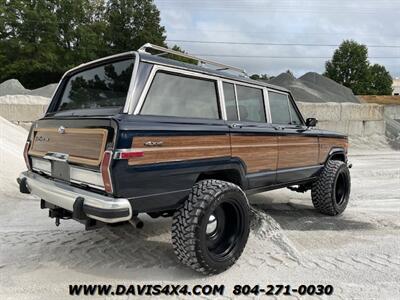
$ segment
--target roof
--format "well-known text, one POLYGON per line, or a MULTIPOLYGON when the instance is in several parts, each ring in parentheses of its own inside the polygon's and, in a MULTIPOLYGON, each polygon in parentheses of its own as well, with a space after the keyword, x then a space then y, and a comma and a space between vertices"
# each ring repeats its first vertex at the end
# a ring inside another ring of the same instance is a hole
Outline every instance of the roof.
POLYGON ((284 87, 271 84, 261 81, 254 80, 247 77, 240 76, 234 75, 224 71, 220 70, 216 70, 175 60, 166 58, 160 56, 148 54, 147 53, 130 51, 105 57, 92 61, 82 64, 67 71, 64 75, 73 73, 80 70, 91 67, 96 64, 105 61, 112 59, 119 59, 125 57, 131 57, 137 55, 139 56, 141 61, 168 66, 191 71, 195 71, 204 74, 225 78, 227 79, 269 88, 281 91, 290 93, 290 91, 284 87))
POLYGON ((253 80, 249 78, 241 76, 237 76, 221 70, 215 70, 196 65, 190 64, 175 60, 166 58, 160 56, 148 54, 140 52, 139 56, 142 62, 143 61, 155 64, 159 64, 187 70, 195 71, 204 74, 225 78, 230 80, 239 81, 245 83, 256 85, 261 87, 265 87, 277 90, 286 92, 290 92, 289 90, 283 87, 270 84, 261 81, 253 80))

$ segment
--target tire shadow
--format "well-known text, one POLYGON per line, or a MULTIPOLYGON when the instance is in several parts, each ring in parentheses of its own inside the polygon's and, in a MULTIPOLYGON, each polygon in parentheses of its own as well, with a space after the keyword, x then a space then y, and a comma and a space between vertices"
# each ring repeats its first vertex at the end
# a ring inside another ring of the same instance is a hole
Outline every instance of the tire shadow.
POLYGON ((305 231, 329 230, 336 231, 347 231, 370 230, 378 229, 377 228, 376 224, 369 222, 363 218, 363 215, 354 213, 354 211, 350 211, 348 206, 346 211, 341 215, 337 216, 330 216, 324 215, 315 210, 309 198, 309 200, 303 195, 299 196, 300 200, 292 201, 290 197, 286 198, 288 202, 283 202, 282 196, 276 203, 272 197, 267 193, 250 196, 250 202, 254 208, 266 213, 275 219, 284 230, 305 231))

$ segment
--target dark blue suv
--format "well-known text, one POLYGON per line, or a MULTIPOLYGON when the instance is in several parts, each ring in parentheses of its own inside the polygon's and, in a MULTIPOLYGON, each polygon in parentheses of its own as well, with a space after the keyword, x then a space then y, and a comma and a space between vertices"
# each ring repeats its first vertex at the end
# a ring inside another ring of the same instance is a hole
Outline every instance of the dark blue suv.
POLYGON ((323 214, 334 215, 342 213, 347 206, 350 192, 350 176, 347 163, 348 140, 345 135, 316 129, 317 120, 312 118, 304 120, 290 92, 284 88, 249 79, 240 69, 147 44, 136 52, 130 52, 108 57, 79 66, 67 72, 61 80, 44 117, 33 124, 26 143, 24 155, 28 170, 18 177, 21 192, 36 195, 41 199, 41 208, 47 208, 58 226, 60 219, 74 219, 85 224, 87 229, 110 223, 130 222, 138 227, 144 226, 138 217, 139 213, 146 213, 153 217, 173 217, 172 239, 175 252, 181 262, 202 273, 213 274, 226 270, 239 258, 246 244, 249 233, 249 206, 247 195, 286 187, 299 192, 311 191, 313 205, 323 214), (161 56, 171 55, 198 61, 199 65, 187 64, 161 56))

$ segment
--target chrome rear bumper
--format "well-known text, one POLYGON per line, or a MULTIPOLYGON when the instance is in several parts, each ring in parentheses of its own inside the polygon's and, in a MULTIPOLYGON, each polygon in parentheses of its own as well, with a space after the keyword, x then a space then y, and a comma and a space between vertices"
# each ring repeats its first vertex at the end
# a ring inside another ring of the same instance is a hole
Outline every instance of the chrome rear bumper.
POLYGON ((30 171, 27 171, 20 174, 18 181, 19 182, 21 191, 27 191, 32 194, 39 197, 47 202, 72 212, 77 209, 76 202, 78 198, 83 201, 83 211, 86 216, 107 223, 114 223, 126 221, 132 219, 132 208, 128 199, 122 198, 115 198, 101 195, 96 193, 72 186, 68 184, 45 178, 45 177, 30 171))

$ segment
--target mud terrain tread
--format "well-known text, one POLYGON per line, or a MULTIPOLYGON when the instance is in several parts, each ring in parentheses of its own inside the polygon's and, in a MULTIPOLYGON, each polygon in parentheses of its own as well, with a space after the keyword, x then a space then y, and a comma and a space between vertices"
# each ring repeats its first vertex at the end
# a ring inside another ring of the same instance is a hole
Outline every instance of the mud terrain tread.
POLYGON ((343 207, 339 208, 334 205, 333 191, 335 182, 336 175, 342 167, 348 168, 344 162, 336 160, 329 160, 323 169, 318 180, 314 182, 311 190, 312 202, 315 208, 320 212, 327 215, 334 216, 339 214, 343 212, 347 205, 347 200, 343 207))
MULTIPOLYGON (((240 188, 234 184, 228 182, 217 180, 203 180, 195 184, 191 193, 183 205, 175 213, 173 217, 172 230, 172 242, 175 254, 182 263, 198 272, 208 275, 217 274, 229 268, 228 266, 222 270, 212 267, 203 259, 204 255, 195 242, 199 240, 195 235, 196 229, 200 228, 200 218, 211 204, 217 198, 225 192, 235 190, 244 194, 240 188)), ((236 259, 231 263, 233 264, 244 250, 242 248, 236 259)))

